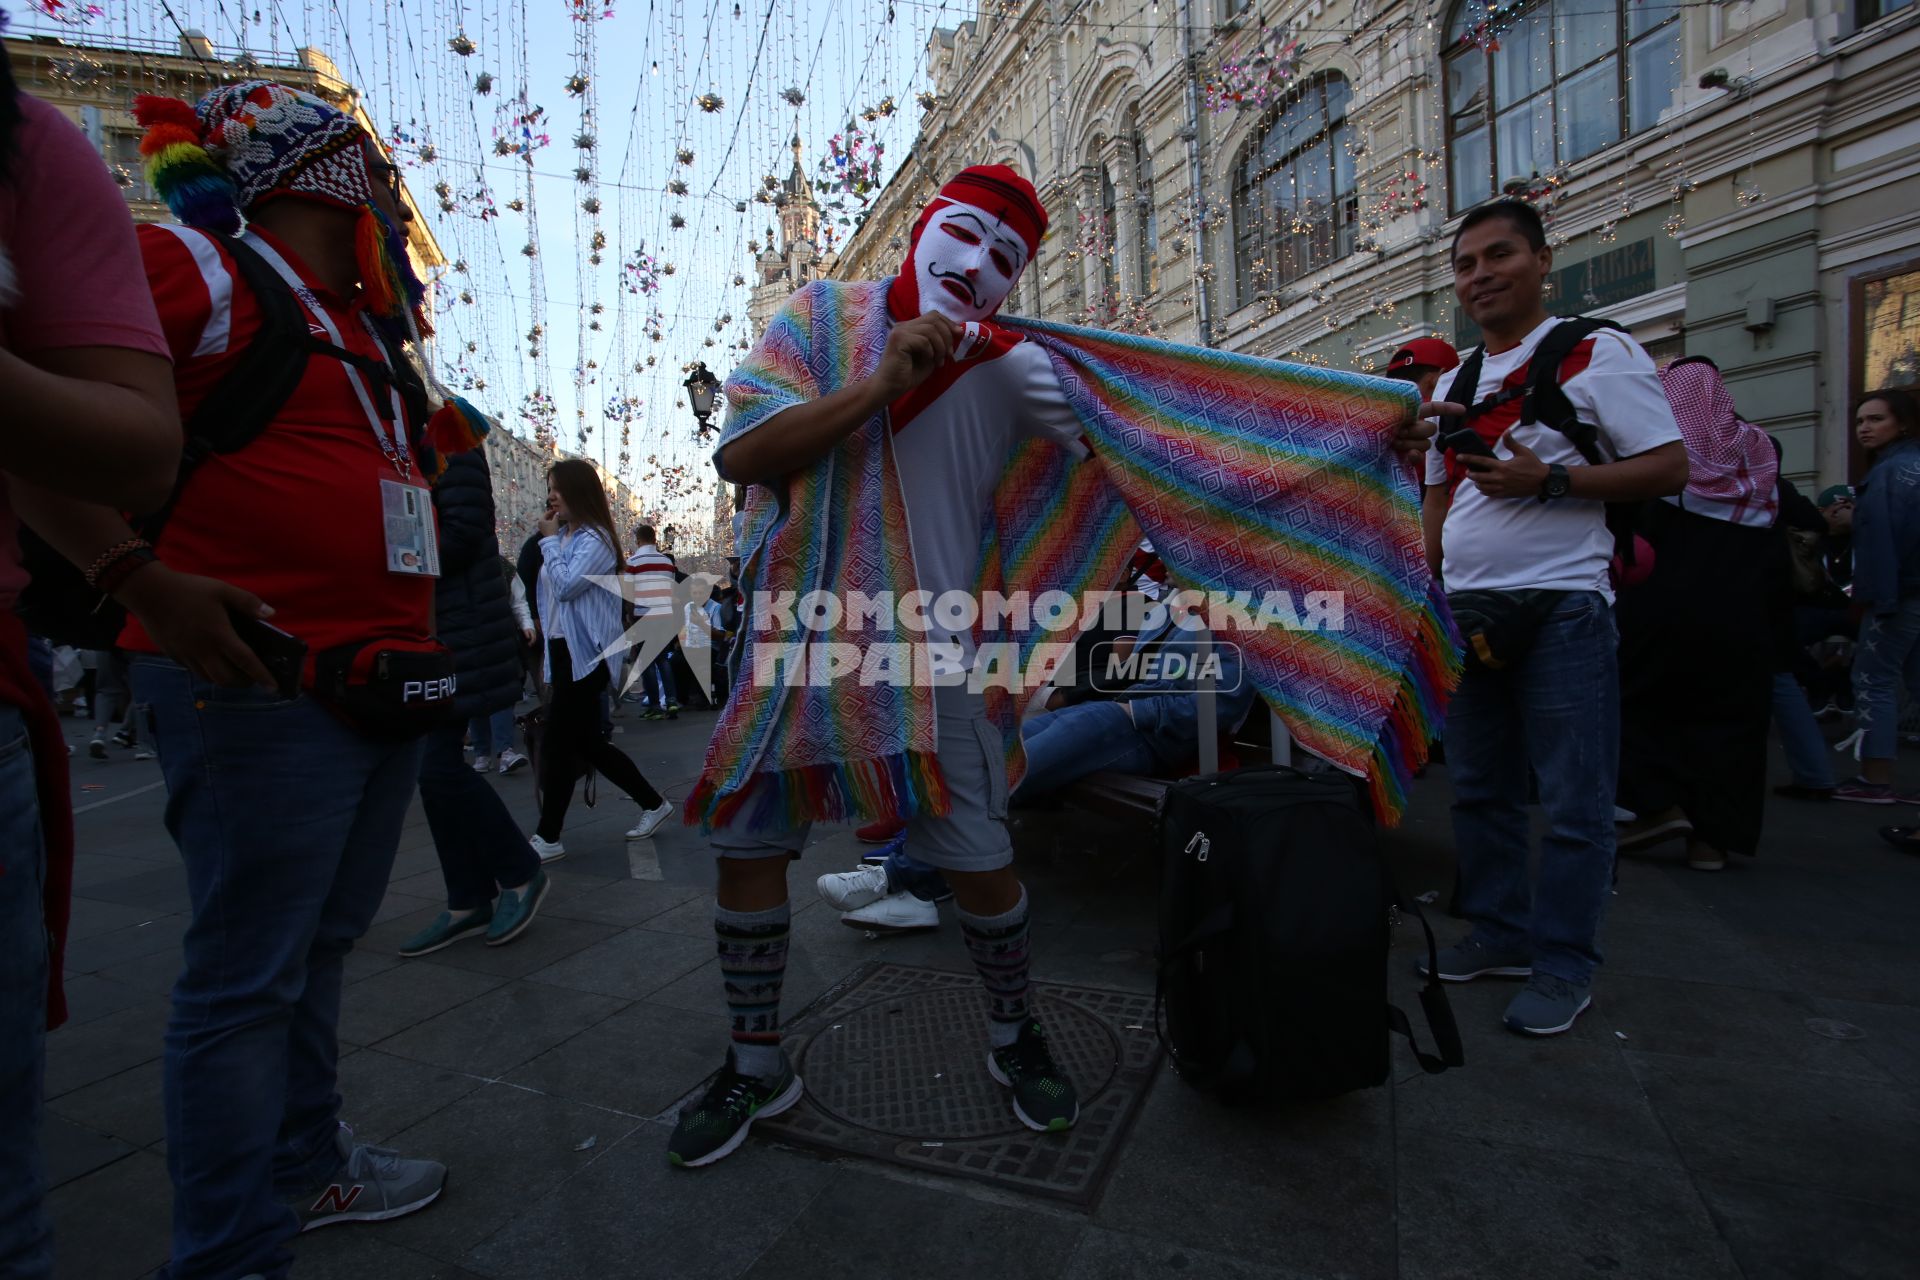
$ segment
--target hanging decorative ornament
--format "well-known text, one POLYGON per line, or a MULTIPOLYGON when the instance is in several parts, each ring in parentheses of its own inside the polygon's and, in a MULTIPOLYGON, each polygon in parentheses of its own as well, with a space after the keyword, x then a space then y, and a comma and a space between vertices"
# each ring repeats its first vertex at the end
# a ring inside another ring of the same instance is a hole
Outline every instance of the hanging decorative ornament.
POLYGON ((827 152, 819 162, 816 189, 829 195, 853 195, 863 207, 880 184, 884 144, 873 139, 854 122, 849 120, 844 132, 829 139, 827 152))
POLYGON ((724 108, 724 100, 720 95, 710 92, 699 95, 694 101, 702 112, 709 113, 717 113, 724 108))
POLYGON ((590 22, 596 19, 611 19, 614 15, 614 6, 612 0, 567 0, 573 21, 590 22))
POLYGON ((508 208, 515 212, 524 212, 525 206, 523 199, 519 197, 515 197, 508 202, 508 208))
POLYGON ((605 249, 607 242, 606 234, 603 230, 596 228, 592 235, 590 242, 591 249, 596 253, 605 249))
POLYGON ((537 256, 537 251, 536 247, 531 241, 522 246, 521 251, 522 255, 529 258, 533 258, 537 256))
POLYGON ((683 166, 691 166, 695 160, 695 154, 693 150, 686 148, 679 148, 676 153, 676 162, 683 166))
POLYGON ((581 202, 581 209, 591 215, 596 215, 601 211, 602 205, 600 200, 596 197, 588 197, 581 202))
POLYGON ((568 77, 564 83, 565 92, 570 96, 578 97, 586 92, 590 83, 589 78, 580 74, 575 74, 568 77))
POLYGON ((1765 195, 1750 173, 1736 180, 1734 190, 1736 202, 1741 208, 1750 207, 1764 201, 1765 195))
POLYGON ((867 109, 861 113, 861 118, 870 123, 892 116, 896 110, 893 97, 888 96, 879 103, 867 109))
POLYGON ((1262 110, 1278 102, 1291 90, 1299 71, 1300 43, 1287 28, 1277 28, 1259 42, 1250 56, 1242 60, 1222 60, 1214 76, 1205 81, 1203 89, 1207 109, 1214 114, 1241 109, 1262 110))
POLYGON ((667 184, 667 191, 676 196, 686 196, 689 192, 689 185, 682 179, 672 179, 667 184))
POLYGON ((544 107, 529 104, 522 95, 501 103, 497 110, 494 130, 496 154, 517 155, 530 163, 532 153, 551 144, 545 129, 544 107))
POLYGON ((481 71, 476 75, 473 88, 476 94, 485 95, 491 94, 495 78, 491 72, 481 71))
POLYGON ((669 216, 669 226, 673 229, 680 229, 686 226, 686 219, 681 215, 676 213, 669 216))
POLYGON ((431 142, 425 142, 418 146, 415 153, 420 164, 431 164, 437 160, 437 149, 431 142))
POLYGON ((447 40, 447 48, 456 55, 462 57, 469 57, 475 52, 477 47, 474 41, 465 33, 463 29, 459 29, 455 36, 447 40))
POLYGON ((925 110, 930 111, 935 110, 939 103, 938 95, 932 91, 921 91, 917 96, 918 104, 925 110))
POLYGON ((1667 216, 1663 223, 1663 229, 1668 238, 1678 238, 1685 228, 1686 222, 1684 214, 1677 208, 1667 216))
POLYGON ((780 96, 791 106, 797 108, 803 106, 806 101, 806 95, 802 89, 797 86, 789 86, 782 91, 780 96))
POLYGON ((577 150, 592 150, 596 145, 596 136, 589 132, 581 132, 574 137, 573 144, 577 150))
POLYGON ((575 168, 573 176, 576 182, 584 184, 592 181, 594 176, 593 171, 590 167, 584 165, 575 168))
POLYGON ((662 264, 661 273, 666 276, 673 276, 676 272, 676 267, 672 262, 662 264))
POLYGON ((737 273, 732 280, 732 284, 737 287, 745 285, 745 277, 737 273))

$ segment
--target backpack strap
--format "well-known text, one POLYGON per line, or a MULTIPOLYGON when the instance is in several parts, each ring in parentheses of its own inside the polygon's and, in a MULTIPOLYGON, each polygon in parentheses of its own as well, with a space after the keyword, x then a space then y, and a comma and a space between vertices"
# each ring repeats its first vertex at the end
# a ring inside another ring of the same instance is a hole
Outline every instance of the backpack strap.
POLYGON ((1464 1065, 1464 1051, 1454 1016, 1439 973, 1435 935, 1416 901, 1401 893, 1396 885, 1394 892, 1396 909, 1417 919, 1426 938, 1428 957, 1427 978, 1419 993, 1420 1004, 1437 1052, 1429 1053, 1420 1048, 1405 1012, 1390 1002, 1385 1008, 1388 1030, 1404 1037, 1423 1071, 1431 1075, 1464 1065))
POLYGON ((1625 333, 1623 327, 1609 320, 1587 317, 1572 317, 1554 326, 1540 341, 1530 359, 1528 375, 1519 422, 1542 424, 1566 436, 1589 465, 1601 464, 1596 427, 1579 420, 1578 414, 1561 385, 1559 371, 1577 346, 1603 328, 1625 333))

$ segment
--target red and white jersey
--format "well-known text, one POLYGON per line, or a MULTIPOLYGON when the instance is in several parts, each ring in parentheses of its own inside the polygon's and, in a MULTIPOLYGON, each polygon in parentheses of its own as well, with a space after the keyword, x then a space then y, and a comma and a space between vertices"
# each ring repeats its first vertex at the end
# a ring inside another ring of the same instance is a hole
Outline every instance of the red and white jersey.
MULTIPOLYGON (((254 441, 231 453, 211 455, 190 477, 157 545, 158 556, 173 569, 223 580, 251 591, 275 610, 274 624, 303 639, 313 652, 375 637, 430 638, 433 630, 433 578, 388 572, 381 480, 401 480, 376 440, 371 422, 342 361, 317 355, 308 360, 303 379, 273 422, 254 441)), ((175 224, 145 224, 137 230, 147 276, 174 364, 182 420, 232 368, 261 324, 261 309, 217 236, 175 224)), ((341 298, 321 286, 287 246, 257 228, 251 232, 279 252, 331 317, 346 349, 380 362, 385 355, 360 320, 364 297, 341 298)), ((120 643, 131 651, 156 652, 158 647, 131 616, 120 643)), ((425 488, 417 467, 406 482, 425 488)))
POLYGON ((673 590, 676 579, 676 570, 673 560, 650 542, 639 547, 626 559, 626 572, 634 576, 633 603, 636 614, 651 614, 657 612, 670 612, 673 608, 673 590))

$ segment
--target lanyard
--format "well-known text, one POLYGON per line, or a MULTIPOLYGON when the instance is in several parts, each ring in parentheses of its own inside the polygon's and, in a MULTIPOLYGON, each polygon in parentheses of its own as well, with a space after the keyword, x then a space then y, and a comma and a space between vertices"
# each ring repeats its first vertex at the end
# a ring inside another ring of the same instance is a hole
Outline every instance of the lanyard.
MULTIPOLYGON (((405 410, 397 389, 390 384, 388 390, 392 411, 391 436, 373 402, 372 396, 360 371, 349 362, 342 360, 341 365, 371 427, 378 447, 404 483, 410 479, 412 461, 405 438, 405 410)), ((296 295, 336 348, 346 350, 342 337, 329 312, 274 247, 248 230, 241 235, 276 272, 296 295)), ((391 371, 386 349, 364 310, 358 318, 391 371)))

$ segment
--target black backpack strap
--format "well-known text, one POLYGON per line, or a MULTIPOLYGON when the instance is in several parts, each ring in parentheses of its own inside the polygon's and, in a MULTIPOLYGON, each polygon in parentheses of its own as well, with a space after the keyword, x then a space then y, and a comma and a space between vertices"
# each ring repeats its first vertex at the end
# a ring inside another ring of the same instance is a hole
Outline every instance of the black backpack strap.
POLYGON ((1475 398, 1484 361, 1485 347, 1481 343, 1462 361, 1442 400, 1467 406, 1470 412, 1465 416, 1449 416, 1439 423, 1441 434, 1457 430, 1476 410, 1475 398))
POLYGON ((1388 1029, 1406 1039, 1418 1063, 1427 1074, 1438 1074, 1448 1069, 1465 1065, 1464 1052, 1457 1026, 1439 971, 1435 936, 1418 903, 1402 894, 1395 888, 1395 907, 1418 921, 1426 938, 1428 958, 1427 978, 1419 993, 1420 1004, 1437 1052, 1429 1054, 1419 1047, 1410 1022, 1403 1010, 1389 1002, 1386 1009, 1388 1029))
POLYGON ((1623 328, 1611 321, 1587 317, 1572 317, 1556 325, 1541 339, 1529 361, 1528 377, 1519 422, 1540 423, 1566 436, 1590 466, 1603 462, 1598 448, 1597 429, 1591 424, 1582 422, 1560 383, 1560 370, 1566 359, 1578 345, 1603 328, 1625 333, 1623 328))
POLYGON ((291 398, 305 374, 307 359, 319 345, 311 336, 299 302, 287 284, 257 252, 242 239, 227 236, 222 241, 260 310, 260 325, 227 374, 207 393, 185 424, 185 440, 174 488, 161 508, 138 521, 138 532, 150 542, 157 541, 192 473, 212 454, 233 452, 256 440, 291 398))

